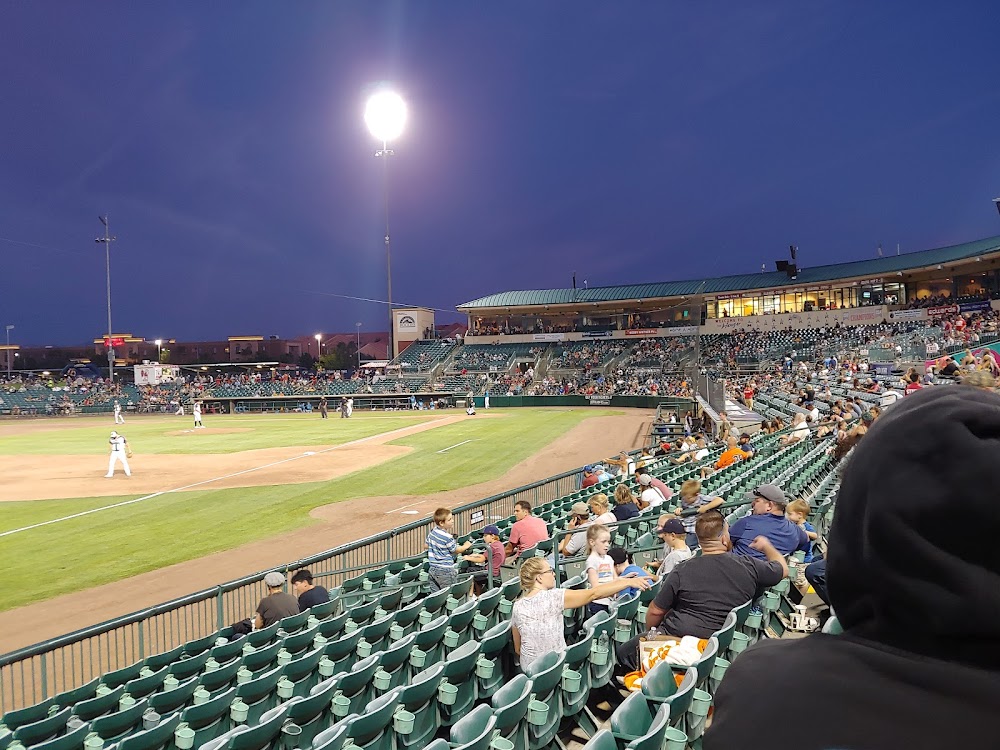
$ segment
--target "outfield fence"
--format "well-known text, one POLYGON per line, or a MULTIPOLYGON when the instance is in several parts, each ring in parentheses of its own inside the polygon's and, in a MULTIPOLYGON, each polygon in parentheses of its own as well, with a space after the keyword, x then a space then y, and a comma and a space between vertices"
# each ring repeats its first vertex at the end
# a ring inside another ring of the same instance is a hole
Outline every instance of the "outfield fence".
MULTIPOLYGON (((77 688, 152 655, 171 650, 191 640, 206 637, 231 624, 252 615, 266 591, 262 580, 266 570, 61 636, 0 656, 0 714, 37 703, 53 695, 77 688)), ((432 519, 426 518, 275 568, 286 573, 307 567, 332 588, 349 578, 382 566, 391 561, 423 554, 432 519)), ((581 478, 578 470, 569 471, 453 509, 456 535, 465 535, 511 513, 515 502, 526 499, 534 506, 557 499, 578 489, 581 478)))

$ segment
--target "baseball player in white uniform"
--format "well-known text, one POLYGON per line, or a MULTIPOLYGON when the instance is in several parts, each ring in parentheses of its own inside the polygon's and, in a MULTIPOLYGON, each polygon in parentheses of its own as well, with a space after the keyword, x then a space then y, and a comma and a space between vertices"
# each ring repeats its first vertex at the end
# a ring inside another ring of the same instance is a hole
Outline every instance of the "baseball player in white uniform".
POLYGON ((194 420, 194 428, 204 428, 202 421, 201 412, 202 406, 200 401, 194 401, 192 408, 194 420))
POLYGON ((130 450, 126 438, 120 435, 116 432, 112 431, 109 438, 110 452, 108 471, 104 478, 112 478, 114 474, 116 462, 120 462, 127 477, 131 476, 130 468, 127 460, 130 450))
POLYGON ((348 397, 347 401, 346 410, 346 416, 349 418, 353 415, 353 398, 348 397))
POLYGON ((115 400, 114 405, 114 420, 116 425, 125 423, 125 420, 122 414, 121 406, 119 402, 115 400))

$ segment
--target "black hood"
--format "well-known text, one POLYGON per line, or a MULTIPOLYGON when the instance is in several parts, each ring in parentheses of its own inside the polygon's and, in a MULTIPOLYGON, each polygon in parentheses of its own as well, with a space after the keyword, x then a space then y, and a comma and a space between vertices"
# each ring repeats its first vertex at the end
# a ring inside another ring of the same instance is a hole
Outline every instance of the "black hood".
POLYGON ((889 407, 859 443, 844 469, 830 540, 827 577, 832 606, 847 633, 910 652, 991 669, 1000 669, 1000 395, 970 386, 950 385, 923 389, 889 407))

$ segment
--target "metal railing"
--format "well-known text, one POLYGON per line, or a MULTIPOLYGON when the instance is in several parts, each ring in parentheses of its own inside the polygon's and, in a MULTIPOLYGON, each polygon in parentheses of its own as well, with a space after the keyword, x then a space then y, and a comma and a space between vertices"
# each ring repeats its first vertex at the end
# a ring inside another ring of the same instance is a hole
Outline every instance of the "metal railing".
MULTIPOLYGON (((262 580, 267 571, 260 572, 157 605, 18 650, 0 656, 0 714, 39 702, 50 696, 84 685, 100 676, 195 639, 205 637, 252 614, 266 592, 262 580)), ((432 519, 426 518, 274 568, 286 572, 307 567, 332 588, 350 577, 383 566, 387 562, 424 553, 432 519)), ((579 470, 571 470, 453 509, 456 534, 465 535, 495 520, 509 516, 517 500, 528 500, 534 507, 576 491, 580 483, 579 470)))

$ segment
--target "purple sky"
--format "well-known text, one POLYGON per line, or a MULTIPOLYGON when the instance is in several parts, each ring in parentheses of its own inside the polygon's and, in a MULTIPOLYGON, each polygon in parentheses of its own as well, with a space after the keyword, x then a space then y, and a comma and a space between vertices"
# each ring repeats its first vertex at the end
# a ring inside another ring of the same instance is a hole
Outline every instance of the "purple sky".
POLYGON ((385 298, 380 165, 362 119, 365 94, 376 81, 392 80, 409 102, 411 122, 395 148, 390 191, 395 301, 443 308, 508 288, 569 287, 573 270, 591 286, 759 271, 797 243, 803 266, 872 257, 880 241, 888 252, 915 250, 1000 234, 1000 220, 990 201, 1000 192, 1000 95, 995 54, 1000 8, 996 2, 914 3, 621 3, 303 2, 6 3, 4 44, 0 46, 0 316, 23 345, 76 343, 98 336, 106 325, 100 212, 111 217, 115 330, 153 338, 206 339, 244 333, 289 336, 321 331, 385 328, 385 307, 321 294, 385 298))

